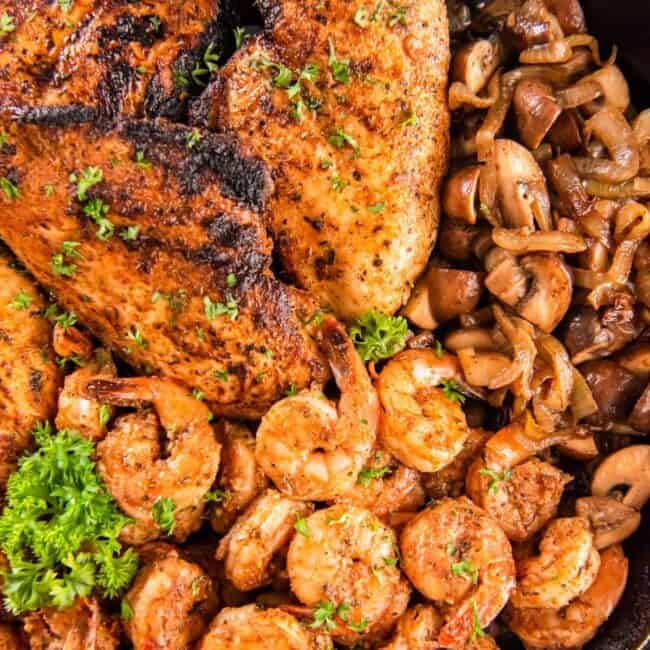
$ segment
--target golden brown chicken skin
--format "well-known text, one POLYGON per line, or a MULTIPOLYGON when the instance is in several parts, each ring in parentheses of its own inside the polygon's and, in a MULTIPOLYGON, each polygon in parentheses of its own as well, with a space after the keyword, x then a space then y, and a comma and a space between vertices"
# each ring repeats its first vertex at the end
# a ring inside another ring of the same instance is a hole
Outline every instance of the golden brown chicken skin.
POLYGON ((30 444, 32 431, 37 422, 48 419, 55 413, 59 373, 51 346, 52 329, 50 323, 42 317, 46 304, 39 290, 26 273, 18 270, 15 261, 4 250, 0 250, 0 488, 4 489, 9 474, 15 469, 18 457, 30 444))
POLYGON ((0 175, 11 182, 16 191, 0 194, 0 234, 42 284, 53 290, 62 305, 129 363, 145 373, 164 374, 198 390, 219 414, 258 417, 293 384, 297 389, 327 376, 311 336, 317 307, 307 295, 278 283, 269 272, 271 245, 257 212, 267 191, 267 177, 259 161, 244 157, 240 147, 230 139, 163 123, 126 121, 116 130, 101 134, 92 123, 74 122, 67 111, 54 107, 22 115, 25 122, 42 120, 45 124, 21 124, 11 148, 16 153, 0 158, 0 175))
POLYGON ((259 3, 268 31, 250 40, 233 57, 195 107, 194 119, 219 130, 233 131, 270 166, 276 185, 268 207, 269 225, 284 265, 294 280, 342 318, 349 319, 373 307, 392 314, 405 301, 434 244, 438 221, 438 187, 446 168, 448 143, 448 113, 446 105, 446 83, 449 54, 446 8, 443 0, 419 0, 409 3, 350 3, 343 0, 264 0, 259 3))
POLYGON ((100 116, 112 118, 120 112, 177 118, 182 116, 188 88, 193 83, 207 83, 210 73, 202 59, 204 50, 212 44, 210 52, 216 54, 220 47, 216 24, 218 9, 216 0, 202 0, 180 3, 173 0, 76 0, 68 4, 49 0, 0 0, 0 15, 7 15, 10 21, 7 34, 0 36, 0 105, 11 99, 25 104, 62 105, 78 104, 97 108, 100 116))

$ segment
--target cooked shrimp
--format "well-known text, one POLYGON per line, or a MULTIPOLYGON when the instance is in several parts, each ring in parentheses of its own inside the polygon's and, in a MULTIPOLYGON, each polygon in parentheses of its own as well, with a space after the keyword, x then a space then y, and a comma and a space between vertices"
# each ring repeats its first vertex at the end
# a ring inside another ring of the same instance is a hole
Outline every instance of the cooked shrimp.
POLYGON ((343 503, 353 505, 370 510, 379 517, 383 519, 392 512, 414 512, 424 503, 424 492, 418 472, 399 463, 386 452, 378 449, 371 456, 369 461, 361 471, 354 486, 347 492, 335 500, 336 503, 343 503))
POLYGON ((241 607, 222 609, 212 623, 207 633, 199 644, 196 650, 265 650, 271 648, 275 650, 332 650, 333 646, 328 636, 306 628, 294 617, 279 609, 260 609, 254 604, 241 607))
POLYGON ((322 345, 341 393, 338 409, 318 390, 306 390, 277 402, 263 417, 257 433, 256 458, 265 473, 283 493, 292 497, 307 500, 330 500, 349 490, 369 457, 375 443, 378 417, 378 400, 366 369, 342 325, 330 317, 325 319, 321 327, 322 345))
POLYGON ((441 647, 438 643, 438 635, 443 623, 443 618, 435 607, 428 605, 417 605, 410 608, 400 617, 390 643, 382 647, 382 650, 437 650, 441 647))
POLYGON ((444 623, 438 640, 443 647, 460 647, 470 639, 478 620, 481 628, 487 626, 498 614, 507 602, 515 583, 515 568, 510 543, 498 524, 464 496, 457 499, 446 499, 434 507, 426 509, 404 527, 400 543, 403 570, 417 589, 426 596, 447 609, 444 623))
POLYGON ((461 378, 462 374, 457 359, 449 354, 438 355, 430 349, 405 350, 389 361, 378 376, 377 387, 381 408, 379 435, 382 445, 407 466, 423 472, 435 472, 452 462, 462 448, 470 432, 460 403, 449 398, 439 386, 442 382, 461 378))
POLYGON ((255 456, 255 439, 246 427, 225 421, 221 424, 223 431, 223 444, 219 474, 216 485, 221 492, 221 500, 215 503, 210 509, 210 524, 217 533, 223 534, 230 529, 237 518, 255 498, 267 488, 268 480, 257 463, 255 456))
POLYGON ((543 528, 555 515, 566 484, 571 481, 572 477, 548 463, 534 458, 527 460, 537 452, 557 442, 559 436, 547 437, 538 431, 528 413, 524 418, 517 419, 499 431, 487 441, 482 455, 471 464, 466 477, 466 489, 469 496, 492 517, 497 520, 509 538, 514 541, 524 541, 543 528))
POLYGON ((527 648, 547 649, 552 648, 559 650, 580 648, 594 637, 598 629, 609 617, 617 605, 622 595, 626 584, 628 572, 628 562, 620 545, 613 545, 602 551, 600 568, 595 579, 587 590, 562 609, 538 608, 518 608, 510 605, 506 613, 509 625, 513 632, 522 639, 527 648))
POLYGON ((124 622, 124 628, 135 650, 185 650, 204 633, 208 622, 216 610, 217 601, 211 580, 198 565, 181 559, 173 548, 166 555, 144 566, 138 573, 132 587, 124 598, 134 615, 124 622))
POLYGON ((111 406, 100 404, 97 400, 87 397, 86 386, 91 379, 112 378, 116 377, 116 368, 109 353, 99 348, 95 353, 95 358, 89 361, 82 367, 74 371, 65 378, 63 388, 59 396, 58 405, 58 410, 55 421, 57 429, 72 429, 76 431, 82 436, 94 441, 101 440, 106 434, 108 422, 112 414, 111 406))
POLYGON ((226 577, 240 590, 246 591, 258 588, 269 583, 272 576, 271 566, 275 557, 288 543, 295 533, 296 521, 303 519, 313 513, 313 505, 289 498, 270 488, 254 501, 224 537, 220 541, 216 554, 216 560, 224 560, 226 577))
POLYGON ((74 326, 66 327, 59 323, 55 323, 53 330, 53 347, 56 354, 62 357, 76 357, 80 359, 87 359, 92 355, 93 347, 91 337, 74 326))
POLYGON ((0 247, 0 487, 3 491, 9 474, 16 468, 17 458, 31 443, 31 433, 38 421, 51 419, 55 412, 59 377, 59 373, 51 347, 52 328, 49 322, 42 317, 45 302, 35 284, 24 274, 15 269, 12 261, 4 255, 0 247))
POLYGON ((332 637, 339 643, 350 646, 360 641, 367 641, 380 637, 387 632, 406 609, 410 593, 410 587, 397 566, 398 554, 394 531, 383 524, 371 512, 351 506, 336 505, 326 509, 317 511, 306 520, 303 533, 295 536, 291 542, 287 559, 287 568, 293 592, 304 605, 317 609, 325 604, 332 609, 330 623, 332 637))
POLYGON ((540 555, 522 561, 517 565, 518 582, 511 599, 514 606, 520 608, 528 607, 557 609, 562 608, 589 588, 598 573, 601 558, 595 547, 593 536, 587 519, 579 517, 555 519, 548 527, 539 545, 540 555))
POLYGON ((30 650, 51 650, 57 648, 68 650, 116 650, 119 645, 119 626, 116 620, 111 618, 102 611, 97 601, 92 598, 78 598, 70 608, 64 610, 46 609, 24 616, 24 628, 29 640, 30 650))
POLYGON ((219 467, 220 445, 209 422, 210 412, 206 405, 193 397, 186 388, 170 380, 151 377, 108 380, 93 380, 87 385, 88 394, 101 402, 124 405, 137 405, 152 404, 167 435, 167 455, 163 459, 158 424, 152 413, 142 412, 120 416, 106 437, 97 447, 99 471, 108 489, 125 513, 135 520, 135 525, 123 529, 123 537, 132 543, 141 543, 157 538, 161 532, 153 517, 152 508, 159 499, 171 499, 174 519, 173 537, 180 542, 201 526, 201 516, 205 506, 204 498, 214 481, 219 467))

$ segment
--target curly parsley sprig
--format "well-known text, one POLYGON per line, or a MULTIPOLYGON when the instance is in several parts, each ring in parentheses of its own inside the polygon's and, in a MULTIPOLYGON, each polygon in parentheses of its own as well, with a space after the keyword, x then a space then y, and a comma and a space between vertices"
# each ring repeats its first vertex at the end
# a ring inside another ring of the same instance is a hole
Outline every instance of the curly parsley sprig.
POLYGON ((407 321, 403 318, 398 316, 388 316, 376 310, 372 310, 359 317, 349 329, 350 335, 363 361, 377 361, 392 356, 403 348, 409 333, 407 321))
POLYGON ((48 422, 37 427, 34 436, 39 448, 33 453, 21 458, 18 470, 10 477, 7 488, 7 504, 0 517, 0 547, 9 560, 9 568, 5 571, 3 590, 7 609, 15 614, 47 607, 65 608, 70 606, 78 596, 86 596, 95 590, 107 597, 115 597, 129 585, 137 569, 138 557, 133 549, 123 550, 118 540, 119 533, 130 520, 118 511, 115 503, 98 476, 92 457, 94 450, 92 443, 69 429, 54 433, 48 422))

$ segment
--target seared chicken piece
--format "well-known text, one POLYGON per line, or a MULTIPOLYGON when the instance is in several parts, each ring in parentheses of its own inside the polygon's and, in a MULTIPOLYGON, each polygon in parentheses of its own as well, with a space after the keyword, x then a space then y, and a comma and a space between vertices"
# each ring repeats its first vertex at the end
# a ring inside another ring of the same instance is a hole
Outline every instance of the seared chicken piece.
POLYGON ((261 162, 244 156, 238 144, 230 138, 163 123, 126 120, 107 133, 64 108, 26 110, 11 146, 0 159, 0 173, 9 192, 0 193, 0 234, 41 283, 55 292, 60 303, 129 363, 144 373, 162 373, 200 391, 218 414, 257 417, 291 387, 301 388, 313 381, 323 382, 328 375, 310 332, 316 325, 317 306, 306 294, 277 282, 270 273, 271 245, 258 213, 268 190, 268 180, 261 162))
POLYGON ((45 302, 34 282, 22 272, 15 268, 15 261, 0 250, 0 488, 4 488, 9 475, 16 467, 18 457, 31 443, 31 433, 37 422, 51 418, 55 412, 59 379, 59 372, 51 346, 52 326, 43 317, 45 302))
POLYGON ((207 83, 220 49, 216 20, 218 16, 217 0, 197 0, 190 2, 171 0, 138 0, 134 1, 80 0, 66 3, 53 0, 0 0, 0 15, 6 15, 9 22, 8 31, 0 39, 0 106, 9 99, 27 104, 80 104, 97 107, 101 116, 111 118, 121 112, 178 118, 182 117, 188 86, 207 83), (208 46, 207 64, 203 54, 208 46))
POLYGON ((260 0, 267 31, 250 41, 231 59, 194 109, 194 120, 215 129, 235 132, 271 168, 276 187, 269 204, 269 225, 285 267, 295 281, 343 318, 352 318, 373 307, 391 313, 402 305, 433 248, 438 222, 438 188, 446 168, 448 144, 448 116, 446 90, 449 49, 446 11, 444 0, 418 0, 408 3, 385 2, 351 3, 346 0, 260 0))

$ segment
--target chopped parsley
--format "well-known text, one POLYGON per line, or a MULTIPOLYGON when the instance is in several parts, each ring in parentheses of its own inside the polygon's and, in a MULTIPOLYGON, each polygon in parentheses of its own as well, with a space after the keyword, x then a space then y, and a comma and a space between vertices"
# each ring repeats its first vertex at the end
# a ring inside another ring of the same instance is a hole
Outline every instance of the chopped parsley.
POLYGON ((45 607, 67 608, 79 597, 88 596, 97 588, 103 596, 114 598, 129 585, 137 569, 137 553, 131 548, 123 552, 118 539, 121 530, 130 520, 119 512, 115 503, 100 480, 93 461, 94 449, 92 442, 80 437, 75 431, 65 430, 54 433, 49 423, 41 423, 33 433, 38 449, 20 460, 19 469, 10 476, 7 488, 7 504, 0 518, 0 546, 9 560, 9 567, 3 577, 3 589, 7 608, 15 615, 45 607))
POLYGON ((176 509, 176 505, 172 499, 168 497, 164 497, 156 500, 152 509, 152 516, 154 521, 165 535, 171 535, 173 532, 176 524, 174 513, 176 509))
POLYGON ((250 35, 245 27, 238 27, 233 30, 233 34, 235 42, 235 48, 239 50, 245 41, 250 35))
POLYGON ((133 226, 129 226, 125 228, 120 231, 119 235, 123 240, 128 241, 136 241, 139 235, 140 227, 135 225, 133 226))
POLYGON ((227 371, 213 370, 213 375, 218 379, 225 382, 228 381, 229 377, 229 372, 227 371))
POLYGON ((140 331, 138 327, 133 327, 127 332, 127 337, 135 343, 139 348, 144 349, 148 348, 148 343, 140 331))
POLYGON ((9 178, 5 177, 0 177, 0 188, 10 200, 14 200, 21 197, 21 193, 19 189, 9 178))
POLYGON ((289 385, 285 391, 285 395, 290 397, 294 396, 299 392, 294 384, 289 384, 289 385))
POLYGON ((407 25, 406 17, 407 7, 393 3, 394 2, 388 2, 391 6, 391 11, 388 13, 387 20, 388 25, 392 27, 398 23, 405 26, 407 25))
POLYGON ((207 82, 204 79, 204 77, 208 79, 219 67, 218 63, 222 53, 215 51, 216 44, 212 41, 208 46, 202 58, 202 62, 197 62, 191 73, 191 76, 195 84, 201 86, 205 86, 207 82))
POLYGON ((407 322, 403 317, 395 316, 388 316, 376 310, 372 310, 359 317, 349 329, 350 335, 363 361, 376 361, 390 357, 404 347, 409 331, 407 322))
POLYGON ((15 26, 13 22, 13 18, 5 11, 0 17, 0 36, 5 36, 14 31, 15 30, 15 26))
POLYGON ((53 255, 51 259, 51 268, 55 275, 63 277, 72 277, 77 270, 77 265, 66 261, 66 257, 70 260, 82 259, 82 255, 75 249, 81 244, 79 242, 69 241, 64 241, 60 252, 53 255))
POLYGON ((215 489, 207 492, 203 497, 203 501, 207 503, 211 502, 216 503, 220 503, 228 500, 231 497, 227 491, 219 489, 215 489))
POLYGON ((350 81, 350 67, 349 60, 341 60, 337 59, 334 42, 330 37, 329 42, 329 56, 328 63, 331 70, 333 78, 338 82, 346 86, 350 81))
POLYGON ((192 398, 193 397, 199 401, 204 401, 205 396, 203 392, 199 389, 196 388, 191 391, 192 398))
POLYGON ((444 395, 448 400, 462 404, 466 401, 466 397, 458 390, 458 385, 456 381, 452 379, 446 379, 441 381, 440 385, 442 389, 444 395))
POLYGON ((309 627, 317 629, 323 627, 329 632, 337 627, 334 617, 340 618, 347 626, 352 631, 358 633, 364 632, 368 628, 369 622, 364 616, 358 623, 349 620, 349 615, 351 607, 346 601, 341 602, 338 606, 330 600, 317 602, 313 614, 313 623, 309 624, 309 627))
POLYGON ((360 6, 356 11, 353 18, 353 22, 358 26, 365 29, 369 24, 369 20, 367 11, 364 6, 360 6))
POLYGON ((198 130, 194 129, 187 134, 186 139, 187 148, 192 149, 202 138, 201 134, 198 130))
POLYGON ((332 188, 336 191, 340 192, 347 187, 349 183, 338 175, 334 175, 329 179, 331 180, 332 188))
POLYGON ((404 115, 400 121, 400 126, 403 127, 413 126, 417 125, 417 115, 412 108, 408 113, 404 114, 404 115))
POLYGON ((368 468, 360 470, 357 480, 357 484, 363 487, 369 487, 373 479, 381 478, 392 473, 393 470, 389 467, 382 467, 380 468, 368 468))
POLYGON ((306 537, 311 537, 311 532, 308 525, 306 518, 297 519, 294 525, 296 532, 306 537))
POLYGON ((120 605, 120 618, 124 621, 128 621, 132 619, 134 615, 134 611, 126 600, 127 599, 122 599, 120 605))
POLYGON ((108 423, 110 419, 111 415, 111 410, 110 406, 104 404, 100 406, 99 413, 99 423, 101 428, 105 427, 108 423))
POLYGON ((385 203, 383 202, 379 202, 375 204, 368 207, 368 211, 373 214, 378 214, 382 213, 385 209, 385 203))
POLYGON ((92 187, 100 183, 103 179, 103 172, 101 168, 90 166, 84 169, 78 174, 72 173, 69 178, 70 182, 76 185, 76 196, 79 201, 86 201, 87 197, 87 191, 92 187))
POLYGON ((145 156, 144 151, 138 150, 135 155, 135 161, 136 165, 142 169, 147 169, 151 167, 151 163, 145 156))
POLYGON ((70 312, 64 312, 55 316, 53 320, 59 325, 66 331, 77 323, 76 313, 72 311, 70 312))
POLYGON ((83 212, 99 227, 95 236, 102 241, 108 241, 114 236, 115 228, 113 224, 106 216, 110 207, 99 198, 93 198, 84 205, 83 212))
POLYGON ((11 307, 16 310, 24 310, 30 307, 33 300, 30 294, 23 290, 21 290, 10 302, 11 307))
POLYGON ((491 495, 496 495, 499 491, 502 483, 511 479, 511 471, 507 469, 502 472, 498 472, 495 470, 487 468, 483 468, 479 470, 479 474, 489 477, 488 488, 488 493, 491 495))
POLYGON ((238 280, 235 274, 233 273, 228 273, 226 277, 226 284, 229 288, 233 288, 237 286, 238 284, 238 280))
POLYGON ((206 318, 211 321, 222 315, 228 315, 232 321, 238 317, 239 310, 237 301, 232 297, 227 297, 226 302, 224 303, 215 303, 206 295, 203 299, 206 318))
POLYGON ((471 602, 472 606, 472 629, 470 637, 470 641, 475 641, 480 638, 486 635, 481 625, 479 614, 475 599, 472 598, 471 602))
POLYGON ((73 0, 58 0, 58 3, 60 8, 64 13, 68 13, 71 9, 73 4, 73 0))
POLYGON ((0 150, 4 148, 8 141, 8 134, 3 130, 1 131, 0 132, 0 150))
POLYGON ((350 135, 345 132, 341 129, 338 129, 328 137, 328 142, 333 146, 339 149, 348 146, 359 156, 359 147, 357 141, 350 135))
POLYGON ((43 187, 43 191, 45 195, 47 198, 51 198, 54 194, 55 193, 55 189, 54 185, 50 184, 48 184, 43 187))
POLYGON ((463 560, 463 561, 452 564, 451 571, 454 576, 460 576, 470 580, 475 586, 478 582, 478 571, 471 561, 467 560, 463 560))

